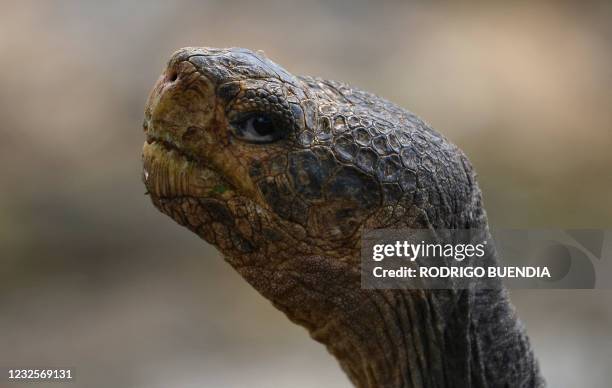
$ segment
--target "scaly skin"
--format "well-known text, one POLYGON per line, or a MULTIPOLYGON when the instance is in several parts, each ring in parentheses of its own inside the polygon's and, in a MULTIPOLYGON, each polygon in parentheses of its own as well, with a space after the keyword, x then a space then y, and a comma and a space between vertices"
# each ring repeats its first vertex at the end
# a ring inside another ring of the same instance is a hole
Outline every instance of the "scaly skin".
POLYGON ((296 323, 303 326, 336 357, 351 381, 358 387, 539 387, 544 385, 526 336, 504 290, 365 290, 360 287, 359 257, 360 233, 365 228, 487 228, 487 222, 474 172, 463 152, 411 113, 374 95, 337 82, 292 75, 262 55, 243 49, 184 48, 175 53, 152 91, 146 106, 144 129, 147 139, 143 149, 144 181, 155 207, 218 248, 230 264, 257 290, 296 323), (270 131, 252 129, 262 120, 272 126, 270 131))

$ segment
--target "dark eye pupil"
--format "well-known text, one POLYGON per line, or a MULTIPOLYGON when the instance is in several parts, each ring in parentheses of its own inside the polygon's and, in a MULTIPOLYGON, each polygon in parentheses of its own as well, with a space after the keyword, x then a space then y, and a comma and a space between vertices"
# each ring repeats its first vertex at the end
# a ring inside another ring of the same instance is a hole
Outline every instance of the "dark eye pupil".
POLYGON ((253 128, 259 135, 264 136, 272 134, 275 130, 272 120, 267 116, 259 115, 252 118, 252 122, 253 128))
POLYGON ((230 123, 236 137, 247 142, 261 144, 270 143, 284 138, 289 135, 285 125, 280 125, 279 118, 270 114, 256 112, 258 113, 247 113, 239 116, 230 123))

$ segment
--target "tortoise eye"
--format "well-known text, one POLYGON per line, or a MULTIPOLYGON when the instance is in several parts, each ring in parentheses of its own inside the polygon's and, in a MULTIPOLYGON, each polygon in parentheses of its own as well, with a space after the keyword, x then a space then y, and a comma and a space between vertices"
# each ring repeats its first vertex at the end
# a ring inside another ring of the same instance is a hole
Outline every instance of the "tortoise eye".
POLYGON ((267 136, 273 134, 275 130, 274 124, 271 118, 267 116, 263 115, 257 115, 250 118, 247 122, 247 126, 251 127, 259 136, 267 136))
POLYGON ((277 124, 273 118, 269 115, 261 113, 252 113, 243 116, 231 123, 237 137, 245 141, 255 143, 271 143, 284 137, 284 131, 277 124))

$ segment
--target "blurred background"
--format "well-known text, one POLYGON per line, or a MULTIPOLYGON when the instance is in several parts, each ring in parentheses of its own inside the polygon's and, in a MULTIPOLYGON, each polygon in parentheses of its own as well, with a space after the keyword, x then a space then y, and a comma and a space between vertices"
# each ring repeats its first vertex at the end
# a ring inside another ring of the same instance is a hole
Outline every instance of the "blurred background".
MULTIPOLYGON (((260 50, 294 74, 308 74, 344 81, 381 95, 416 113, 464 149, 476 167, 493 227, 610 227, 612 223, 612 6, 610 2, 485 2, 247 1, 77 1, 2 1, 0 28, 0 367, 73 367, 74 387, 350 387, 331 356, 242 281, 211 247, 154 209, 140 180, 143 108, 147 94, 173 51, 183 46, 240 46, 260 50)), ((512 297, 533 341, 544 374, 552 387, 609 387, 612 380, 612 291, 523 291, 513 290, 512 297)))

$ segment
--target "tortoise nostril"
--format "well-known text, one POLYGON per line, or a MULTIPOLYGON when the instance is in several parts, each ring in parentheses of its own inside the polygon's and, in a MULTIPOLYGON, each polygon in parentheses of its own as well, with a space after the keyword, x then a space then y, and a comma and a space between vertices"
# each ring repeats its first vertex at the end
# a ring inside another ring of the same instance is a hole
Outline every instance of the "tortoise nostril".
POLYGON ((171 69, 168 75, 168 80, 171 82, 173 82, 177 80, 178 78, 178 73, 177 71, 173 69, 172 71, 171 69))

